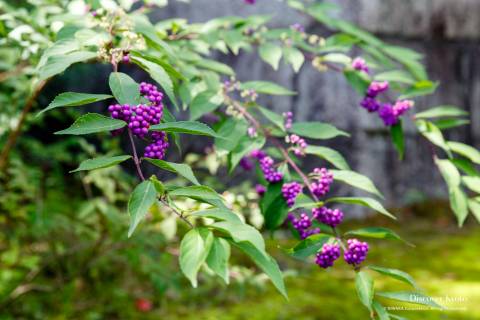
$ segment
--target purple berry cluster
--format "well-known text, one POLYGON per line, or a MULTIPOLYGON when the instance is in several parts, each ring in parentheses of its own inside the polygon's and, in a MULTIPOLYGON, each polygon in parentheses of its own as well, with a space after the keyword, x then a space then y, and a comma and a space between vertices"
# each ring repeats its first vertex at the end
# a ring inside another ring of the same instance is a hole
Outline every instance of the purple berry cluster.
POLYGON ((169 145, 166 133, 164 132, 153 132, 152 135, 152 139, 153 143, 149 145, 145 148, 144 157, 156 159, 163 159, 165 156, 166 151, 169 145))
POLYGON ((275 183, 281 181, 283 178, 283 174, 275 169, 274 166, 274 161, 271 157, 266 155, 263 151, 259 150, 253 150, 250 155, 255 158, 259 160, 260 167, 263 173, 266 180, 271 183, 275 183))
MULTIPOLYGON (((403 115, 414 106, 413 101, 409 100, 400 100, 396 101, 393 105, 389 103, 383 103, 378 100, 378 96, 389 89, 389 84, 386 80, 382 82, 374 81, 370 83, 365 96, 360 103, 361 107, 372 113, 377 111, 379 116, 386 126, 392 126, 398 123, 400 117, 403 115)), ((368 71, 368 67, 364 66, 368 71)))
POLYGON ((293 113, 289 111, 282 114, 284 118, 284 128, 288 130, 292 128, 293 120, 293 113))
POLYGON ((257 184, 255 187, 255 189, 257 193, 260 197, 264 195, 266 191, 266 190, 265 186, 261 185, 262 184, 257 184))
POLYGON ((328 193, 330 189, 330 185, 332 184, 333 180, 333 174, 325 168, 315 168, 313 172, 314 181, 311 184, 312 193, 316 195, 315 196, 319 197, 323 196, 327 193, 328 193))
POLYGON ((297 135, 293 134, 290 135, 286 137, 286 141, 287 143, 291 143, 293 145, 292 149, 293 153, 297 156, 303 156, 305 155, 305 151, 308 145, 305 140, 297 135))
POLYGON ((299 219, 298 217, 297 219, 293 213, 289 213, 287 217, 287 221, 288 220, 292 223, 293 227, 297 230, 302 240, 314 234, 316 234, 320 233, 320 229, 319 228, 315 228, 309 229, 312 225, 312 221, 310 217, 305 213, 301 213, 299 219))
MULTIPOLYGON (((142 82, 139 88, 140 94, 144 96, 149 102, 149 104, 130 105, 126 104, 122 105, 118 104, 110 105, 108 109, 112 118, 122 120, 127 122, 129 130, 136 136, 140 138, 145 138, 149 133, 149 129, 151 125, 159 124, 163 115, 163 103, 162 105, 163 94, 158 91, 157 87, 152 84, 142 82)), ((151 137, 152 143, 145 148, 144 156, 149 158, 164 159, 166 151, 169 145, 165 132, 152 132, 151 137)), ((123 129, 113 131, 113 134, 119 134, 123 129)), ((128 58, 128 55, 123 56, 128 58)))
POLYGON ((332 209, 325 207, 319 207, 321 208, 316 208, 312 209, 312 216, 319 221, 333 228, 340 224, 343 220, 344 215, 342 211, 338 209, 332 209))
POLYGON ((344 257, 345 261, 349 264, 356 265, 358 265, 363 262, 366 258, 369 248, 369 247, 368 243, 359 241, 360 240, 354 239, 350 239, 348 240, 347 241, 347 249, 344 253, 344 257))
POLYGON ((298 194, 302 192, 303 187, 300 183, 296 182, 289 182, 291 183, 287 183, 283 184, 282 189, 282 194, 287 203, 288 206, 291 207, 295 204, 295 201, 298 194))
POLYGON ((316 255, 316 259, 315 261, 317 265, 323 268, 327 268, 333 266, 334 261, 338 259, 339 258, 341 253, 340 250, 340 246, 337 244, 324 244, 321 249, 316 255))
POLYGON ((366 62, 363 58, 359 57, 358 57, 354 59, 353 58, 352 65, 351 63, 352 68, 358 71, 360 71, 368 74, 369 72, 369 68, 366 62))

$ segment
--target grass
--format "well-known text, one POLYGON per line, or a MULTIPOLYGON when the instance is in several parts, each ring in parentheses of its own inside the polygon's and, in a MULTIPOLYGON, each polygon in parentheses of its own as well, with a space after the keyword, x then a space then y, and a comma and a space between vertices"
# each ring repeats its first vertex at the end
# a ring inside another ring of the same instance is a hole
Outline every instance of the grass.
MULTIPOLYGON (((436 319, 452 319, 463 320, 480 319, 480 260, 478 256, 480 240, 477 228, 471 227, 460 230, 452 225, 432 225, 426 222, 410 221, 406 224, 411 230, 399 233, 417 246, 413 248, 400 242, 390 241, 374 241, 367 263, 406 271, 413 276, 426 294, 437 299, 444 307, 464 310, 445 310, 391 311, 397 315, 411 319, 425 320, 436 319)), ((167 305, 152 312, 152 318, 181 319, 215 319, 230 320, 245 319, 252 320, 285 319, 312 320, 329 319, 369 319, 368 311, 357 300, 354 284, 354 273, 342 261, 333 269, 324 271, 311 264, 301 263, 290 260, 277 249, 274 254, 281 264, 283 269, 296 269, 297 272, 287 277, 286 282, 290 300, 286 301, 267 283, 264 289, 248 288, 245 297, 230 301, 225 297, 216 296, 215 289, 206 297, 197 297, 196 302, 179 305, 172 301, 167 305), (217 303, 202 302, 213 298, 217 303)), ((410 287, 402 282, 371 272, 374 278, 376 291, 412 291, 410 287)), ((385 306, 423 307, 419 305, 401 303, 379 298, 385 306)), ((221 290, 217 294, 228 294, 229 291, 221 290)))

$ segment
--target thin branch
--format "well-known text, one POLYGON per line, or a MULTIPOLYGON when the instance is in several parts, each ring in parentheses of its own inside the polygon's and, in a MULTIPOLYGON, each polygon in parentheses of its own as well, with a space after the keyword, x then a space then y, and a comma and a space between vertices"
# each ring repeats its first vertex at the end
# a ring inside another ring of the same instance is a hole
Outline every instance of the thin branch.
POLYGON ((139 176, 142 181, 145 181, 145 178, 141 169, 140 162, 137 152, 136 147, 134 142, 132 133, 130 129, 128 129, 128 134, 130 141, 133 153, 133 158, 136 169, 139 176))

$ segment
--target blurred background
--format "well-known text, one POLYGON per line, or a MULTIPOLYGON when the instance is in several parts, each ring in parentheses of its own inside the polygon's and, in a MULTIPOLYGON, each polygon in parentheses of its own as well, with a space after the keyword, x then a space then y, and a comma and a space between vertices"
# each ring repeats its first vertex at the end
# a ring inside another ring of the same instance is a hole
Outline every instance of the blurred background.
MULTIPOLYGON (((10 155, 10 162, 0 177, 0 319, 355 319, 365 319, 369 316, 355 297, 353 275, 344 263, 327 272, 310 263, 292 260, 283 250, 295 244, 280 231, 278 239, 268 241, 269 248, 285 272, 290 301, 285 301, 245 257, 235 253, 232 261, 231 284, 227 287, 218 279, 205 273, 201 276, 199 288, 193 289, 179 272, 177 261, 178 238, 187 230, 158 208, 133 238, 126 240, 127 225, 126 200, 135 180, 130 167, 118 167, 81 174, 69 174, 81 160, 110 152, 130 151, 119 139, 77 138, 59 138, 51 133, 68 126, 79 111, 66 109, 35 119, 33 114, 45 107, 61 91, 107 93, 108 65, 76 65, 47 85, 34 106, 10 155)), ((412 275, 430 296, 443 298, 454 297, 463 300, 446 303, 453 311, 398 311, 399 315, 414 319, 480 319, 480 260, 478 256, 480 237, 478 223, 470 217, 463 229, 457 228, 446 199, 447 192, 438 171, 434 169, 428 146, 407 126, 406 157, 400 162, 382 124, 357 107, 361 98, 351 89, 342 76, 334 73, 320 73, 306 63, 298 74, 285 66, 276 72, 255 54, 242 52, 239 56, 215 56, 220 60, 233 66, 240 80, 272 80, 299 92, 297 96, 265 99, 260 102, 277 111, 294 111, 295 121, 314 120, 329 122, 351 133, 351 137, 332 140, 329 145, 343 152, 353 169, 370 177, 385 195, 385 203, 400 219, 394 223, 360 210, 348 212, 350 228, 385 224, 417 247, 398 242, 373 241, 371 253, 367 262, 404 270, 412 275)), ((433 80, 440 82, 440 87, 434 95, 415 101, 417 110, 444 104, 456 105, 470 112, 470 125, 446 132, 450 139, 480 147, 480 65, 477 58, 480 48, 480 1, 469 0, 334 0, 343 9, 337 14, 357 24, 388 42, 417 50, 425 55, 424 61, 433 80)), ((192 0, 190 4, 172 1, 167 7, 156 10, 151 16, 152 22, 177 17, 200 23, 215 17, 231 15, 273 14, 272 26, 287 26, 300 22, 308 31, 328 36, 329 32, 314 21, 293 11, 277 0, 258 0, 256 5, 246 5, 242 0, 192 0)), ((185 138, 183 155, 170 148, 168 159, 173 161, 184 160, 196 168, 200 180, 222 192, 228 187, 227 200, 254 223, 258 222, 251 182, 240 183, 246 175, 239 169, 229 181, 219 181, 215 176, 225 174, 221 164, 207 144, 185 138)), ((25 101, 25 89, 17 78, 2 79, 0 97, 3 107, 0 111, 0 147, 4 147, 8 134, 18 121, 18 113, 25 101)), ((402 283, 378 278, 379 289, 408 290, 402 283)), ((2 70, 20 53, 1 48, 2 70)), ((120 70, 132 75, 137 81, 147 80, 144 73, 132 66, 120 70)), ((356 195, 350 188, 334 190, 340 195, 356 195)), ((105 110, 106 105, 97 104, 97 111, 105 110)))

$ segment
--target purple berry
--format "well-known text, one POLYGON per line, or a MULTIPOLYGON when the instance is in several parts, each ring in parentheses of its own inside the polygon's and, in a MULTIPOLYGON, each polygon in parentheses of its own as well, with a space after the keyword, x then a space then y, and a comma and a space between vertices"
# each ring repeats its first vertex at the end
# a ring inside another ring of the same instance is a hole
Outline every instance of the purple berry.
POLYGON ((302 192, 303 187, 300 183, 296 182, 289 182, 291 183, 287 183, 283 184, 282 189, 282 194, 287 203, 288 206, 291 207, 294 205, 297 195, 302 192))
POLYGON ((265 186, 258 184, 255 187, 255 189, 256 191, 259 196, 263 196, 265 194, 266 190, 265 186))
POLYGON ((357 265, 363 262, 366 258, 369 248, 369 247, 368 243, 359 241, 360 240, 354 239, 351 239, 347 240, 347 249, 344 253, 344 258, 345 260, 348 264, 357 265))
POLYGON ((240 161, 239 163, 240 165, 244 170, 249 171, 253 169, 254 165, 248 157, 243 157, 240 161))
POLYGON ((291 143, 293 145, 292 149, 295 155, 300 156, 304 156, 306 151, 305 151, 308 145, 304 139, 299 137, 298 135, 293 134, 291 135, 286 137, 286 141, 287 143, 291 143))
POLYGON ((388 104, 384 104, 378 112, 378 113, 380 117, 383 121, 386 126, 392 126, 398 123, 398 117, 392 105, 387 103, 388 104))
POLYGON ((333 179, 333 174, 325 168, 315 168, 313 172, 315 181, 311 183, 311 191, 318 197, 324 196, 325 194, 329 192, 330 188, 331 183, 332 185, 333 179))
POLYGON ((367 112, 375 112, 379 110, 381 105, 375 98, 372 98, 367 96, 361 101, 360 105, 367 110, 369 111, 367 112))
POLYGON ((352 62, 352 68, 356 70, 364 72, 368 74, 369 70, 369 69, 366 62, 363 58, 359 57, 356 57, 352 62))
POLYGON ((259 160, 260 166, 265 178, 268 182, 273 183, 281 181, 283 177, 283 174, 275 169, 273 166, 274 162, 272 158, 268 156, 266 156, 259 160))
POLYGON ((324 244, 321 249, 316 255, 316 261, 315 261, 317 265, 323 268, 327 268, 333 266, 335 260, 339 258, 341 253, 339 245, 335 244, 324 244))
POLYGON ((343 220, 344 215, 342 211, 338 209, 330 209, 326 207, 319 207, 321 208, 316 208, 312 209, 312 214, 313 218, 314 218, 320 221, 320 222, 332 227, 335 227, 340 224, 343 220))
POLYGON ((166 133, 164 132, 153 132, 152 135, 153 143, 149 145, 145 148, 144 157, 156 159, 162 159, 165 157, 166 151, 169 145, 166 133))
POLYGON ((291 112, 285 112, 287 113, 283 113, 284 121, 284 126, 287 130, 291 129, 293 121, 293 113, 291 112))
POLYGON ((373 98, 374 98, 381 93, 387 91, 389 87, 389 83, 386 81, 383 82, 373 81, 369 86, 367 90, 367 96, 373 98))

